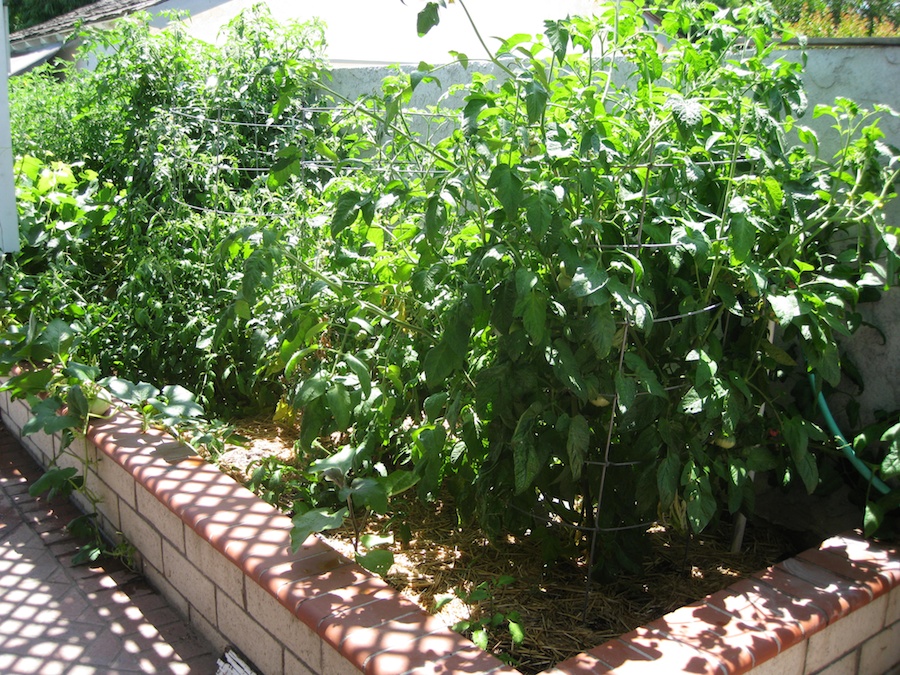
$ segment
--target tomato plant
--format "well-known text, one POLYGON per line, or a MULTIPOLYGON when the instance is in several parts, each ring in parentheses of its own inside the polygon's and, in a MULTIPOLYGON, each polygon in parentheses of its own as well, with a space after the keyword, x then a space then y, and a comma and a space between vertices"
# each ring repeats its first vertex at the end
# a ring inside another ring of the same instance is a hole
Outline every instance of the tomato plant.
MULTIPOLYGON (((817 137, 799 121, 807 112, 800 65, 776 58, 773 39, 780 30, 768 4, 725 9, 702 3, 659 8, 660 25, 647 24, 642 7, 624 1, 589 17, 547 21, 543 35, 510 37, 487 55, 492 68, 472 71, 459 110, 412 111, 407 102, 419 83, 440 78, 440 68, 427 65, 386 79, 381 97, 343 106, 319 76, 316 31, 285 36, 284 57, 264 18, 236 20, 231 29, 240 45, 218 56, 183 42, 161 45, 132 27, 98 81, 112 89, 124 71, 159 83, 158 98, 144 100, 128 87, 83 106, 126 115, 101 128, 77 123, 69 140, 31 133, 32 143, 66 150, 68 163, 20 160, 24 253, 5 264, 4 327, 20 338, 31 314, 44 325, 58 319, 77 329, 79 357, 109 375, 177 383, 220 412, 295 408, 300 427, 298 475, 308 484, 294 499, 295 544, 314 532, 389 511, 392 496, 414 488, 424 500, 452 494, 462 523, 475 523, 491 535, 526 534, 540 538, 547 555, 587 556, 601 575, 637 568, 647 524, 659 520, 694 533, 752 507, 754 472, 816 491, 822 459, 835 451, 804 398, 791 395, 790 375, 813 371, 818 387, 835 385, 842 376, 840 341, 859 325, 857 306, 897 281, 896 227, 884 220, 900 167, 877 124, 891 109, 866 110, 842 97, 811 112, 832 119, 841 142, 835 157, 819 157, 817 137), (79 138, 111 133, 108 156, 79 138), (185 63, 156 79, 169 48, 185 63), (458 121, 431 137, 422 119, 458 121)), ((417 26, 423 35, 440 20, 443 2, 429 2, 417 26)), ((870 462, 888 478, 896 467, 893 451, 870 462)), ((377 547, 361 559, 380 569, 389 562, 377 547)), ((11 337, 6 364, 23 357, 19 338, 11 337)), ((37 77, 19 92, 52 84, 37 77)))

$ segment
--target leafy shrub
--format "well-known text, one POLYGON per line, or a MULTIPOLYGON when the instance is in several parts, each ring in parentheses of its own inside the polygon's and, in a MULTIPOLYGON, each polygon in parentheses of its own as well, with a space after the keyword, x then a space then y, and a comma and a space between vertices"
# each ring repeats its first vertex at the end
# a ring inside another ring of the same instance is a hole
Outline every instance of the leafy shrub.
MULTIPOLYGON (((129 72, 153 80, 168 48, 187 61, 160 79, 160 95, 138 102, 128 86, 108 99, 109 126, 85 126, 55 147, 71 152, 80 138, 103 133, 108 156, 86 158, 86 169, 25 158, 21 163, 25 242, 21 257, 6 266, 5 313, 10 330, 61 316, 80 327, 80 347, 108 373, 177 382, 223 410, 296 407, 301 421, 299 470, 310 485, 294 502, 296 544, 309 533, 387 511, 392 496, 414 487, 425 500, 449 492, 464 522, 475 521, 490 534, 527 533, 542 539, 548 556, 589 554, 597 573, 637 568, 644 527, 658 518, 692 532, 752 507, 752 475, 762 470, 815 491, 827 436, 779 380, 787 372, 809 370, 830 386, 842 377, 838 339, 858 326, 857 303, 897 280, 896 228, 885 223, 883 206, 892 196, 899 162, 876 125, 886 107, 867 112, 845 98, 813 111, 833 118, 844 142, 833 159, 818 158, 815 134, 797 122, 806 109, 800 65, 773 58, 774 13, 764 4, 724 11, 707 4, 663 8, 661 28, 646 27, 641 7, 621 2, 595 18, 548 21, 544 35, 510 37, 491 58, 495 75, 473 71, 456 129, 442 140, 417 136, 405 103, 417 84, 440 75, 431 65, 387 80, 381 101, 360 103, 344 113, 306 105, 316 74, 315 41, 290 43, 289 58, 274 58, 268 30, 238 20, 230 27, 251 51, 232 50, 202 69, 208 52, 178 43, 174 33, 150 49, 142 36, 98 72, 108 88, 129 72), (221 73, 199 89, 187 85, 203 71, 221 73), (261 111, 289 124, 258 125, 261 111)), ((440 3, 428 3, 419 21, 423 33, 440 19, 440 3)), ((378 549, 366 555, 375 567, 386 564, 378 549)))

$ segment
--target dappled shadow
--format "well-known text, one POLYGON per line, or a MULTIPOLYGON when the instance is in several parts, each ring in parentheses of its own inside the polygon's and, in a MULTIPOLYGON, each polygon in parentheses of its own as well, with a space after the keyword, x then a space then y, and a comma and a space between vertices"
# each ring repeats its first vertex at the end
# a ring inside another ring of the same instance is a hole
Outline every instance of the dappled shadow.
POLYGON ((78 512, 66 501, 50 503, 28 496, 28 485, 42 472, 5 429, 0 430, 0 622, 0 671, 7 673, 59 672, 76 664, 103 669, 151 673, 208 673, 214 670, 216 658, 211 645, 197 635, 163 597, 118 560, 102 560, 88 566, 72 566, 70 561, 84 542, 68 535, 64 526, 78 512))

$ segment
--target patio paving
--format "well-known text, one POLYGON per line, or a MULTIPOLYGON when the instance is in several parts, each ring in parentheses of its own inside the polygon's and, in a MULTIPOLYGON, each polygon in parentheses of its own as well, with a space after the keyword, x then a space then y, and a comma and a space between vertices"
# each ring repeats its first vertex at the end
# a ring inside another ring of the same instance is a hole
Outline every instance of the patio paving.
POLYGON ((29 496, 27 487, 42 474, 41 469, 4 427, 0 426, 0 673, 20 675, 76 675, 129 673, 215 674, 218 655, 212 645, 199 635, 143 578, 115 559, 88 566, 72 567, 70 561, 82 543, 67 533, 64 526, 80 512, 66 499, 48 500, 29 496))

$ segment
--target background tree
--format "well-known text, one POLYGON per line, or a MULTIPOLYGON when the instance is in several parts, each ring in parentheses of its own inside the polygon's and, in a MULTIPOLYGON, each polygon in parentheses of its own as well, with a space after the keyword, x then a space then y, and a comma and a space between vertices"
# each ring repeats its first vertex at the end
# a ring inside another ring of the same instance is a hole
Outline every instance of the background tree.
POLYGON ((11 33, 28 28, 89 4, 96 0, 9 0, 9 21, 11 33))
MULTIPOLYGON (((896 0, 772 0, 774 6, 781 18, 797 32, 813 37, 880 37, 897 36, 900 25, 900 3, 896 0)), ((728 6, 738 6, 742 3, 728 1, 728 6)))

